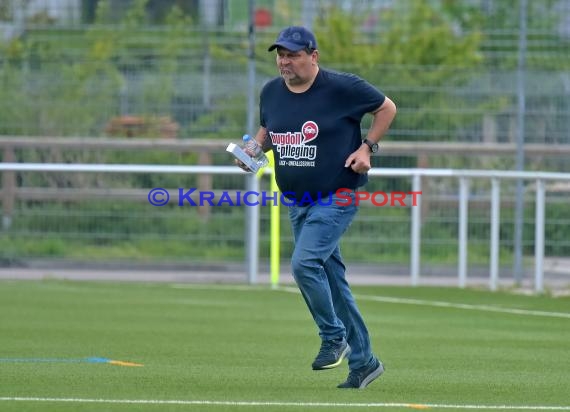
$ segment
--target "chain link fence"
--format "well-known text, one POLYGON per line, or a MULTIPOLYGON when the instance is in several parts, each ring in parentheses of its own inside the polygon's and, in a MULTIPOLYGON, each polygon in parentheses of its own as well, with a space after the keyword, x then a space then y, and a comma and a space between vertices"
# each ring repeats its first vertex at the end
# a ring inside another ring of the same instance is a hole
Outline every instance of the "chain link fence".
MULTIPOLYGON (((308 22, 319 36, 322 66, 359 73, 395 99, 400 111, 389 137, 394 139, 424 141, 515 142, 518 131, 518 98, 524 93, 524 142, 542 144, 569 144, 570 120, 570 0, 536 0, 527 3, 527 21, 521 21, 517 3, 510 0, 432 1, 272 1, 254 1, 257 26, 255 38, 255 96, 266 79, 276 75, 272 54, 265 52, 281 25, 308 22), (524 77, 522 85, 517 82, 521 73, 524 77)), ((99 137, 109 133, 109 123, 117 116, 140 116, 155 122, 164 115, 177 124, 177 138, 239 137, 246 127, 249 60, 248 4, 246 0, 200 2, 192 1, 41 1, 5 0, 0 11, 4 31, 0 75, 4 83, 1 93, 0 135, 69 136, 99 137), (206 15, 220 16, 211 22, 206 15)))
MULTIPOLYGON (((3 0, 0 5, 0 135, 100 139, 221 139, 238 141, 248 127, 248 115, 257 119, 257 96, 265 81, 277 75, 273 54, 266 51, 281 27, 291 24, 309 24, 318 36, 321 66, 360 74, 397 102, 399 114, 385 141, 429 143, 508 144, 527 144, 562 147, 570 144, 570 0, 465 0, 461 1, 427 0, 316 0, 146 1, 3 0), (252 37, 248 31, 251 4, 256 31, 252 37), (252 66, 255 74, 252 91, 249 74, 252 66), (253 106, 248 104, 248 96, 254 95, 253 106)), ((94 189, 123 184, 136 191, 163 185, 161 177, 93 182, 74 177, 62 181, 21 175, 16 178, 18 187, 56 188, 52 200, 32 197, 16 199, 11 226, 1 233, 6 262, 46 257, 96 259, 102 254, 120 259, 140 259, 139 244, 171 236, 190 252, 185 256, 165 251, 163 257, 194 261, 213 251, 227 260, 241 260, 241 230, 229 237, 224 227, 238 228, 244 211, 216 209, 206 222, 200 215, 178 210, 167 213, 140 203, 111 198, 85 202, 54 198, 65 189, 94 189)), ((407 216, 374 208, 364 210, 346 238, 346 259, 403 264, 408 260, 407 216), (376 257, 378 244, 386 252, 376 257)), ((433 179, 424 187, 426 202, 433 198, 425 212, 424 261, 454 263, 457 220, 457 193, 448 181, 433 179)), ((175 164, 196 164, 201 154, 142 151, 58 151, 29 147, 12 152, 18 162, 48 161, 175 164)), ((425 157, 403 153, 374 157, 374 166, 514 169, 516 162, 515 153, 481 157, 466 152, 425 157)), ((564 228, 570 226, 570 216, 564 207, 570 188, 560 184, 549 188, 551 238, 547 239, 550 257, 570 256, 564 228)), ((469 229, 474 247, 485 248, 488 236, 488 182, 477 182, 470 189, 474 218, 469 229)), ((512 258, 515 187, 504 186, 505 207, 502 241, 505 262, 512 258)), ((562 152, 524 159, 526 170, 570 171, 567 155, 562 152)), ((532 253, 532 187, 526 187, 523 242, 525 257, 532 253)), ((391 179, 373 183, 370 190, 407 190, 409 182, 391 179)), ((219 175, 211 188, 236 190, 240 182, 219 175)), ((216 153, 207 160, 211 164, 228 164, 228 158, 216 153)), ((285 228, 283 256, 286 260, 291 241, 285 228)), ((168 182, 172 187, 196 185, 196 181, 168 182)), ((268 233, 268 213, 262 212, 262 232, 268 233)), ((486 252, 479 254, 485 267, 486 252)), ((260 252, 267 256, 267 242, 260 252)))

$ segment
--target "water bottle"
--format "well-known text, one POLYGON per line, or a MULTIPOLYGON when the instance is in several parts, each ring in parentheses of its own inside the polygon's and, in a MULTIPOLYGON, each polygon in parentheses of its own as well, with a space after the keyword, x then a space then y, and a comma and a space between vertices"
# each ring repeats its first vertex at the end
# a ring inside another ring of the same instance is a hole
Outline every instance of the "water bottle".
POLYGON ((260 168, 268 165, 269 161, 262 149, 262 147, 258 144, 256 140, 247 134, 246 133, 243 137, 244 148, 248 150, 248 152, 253 153, 252 157, 257 163, 260 168))

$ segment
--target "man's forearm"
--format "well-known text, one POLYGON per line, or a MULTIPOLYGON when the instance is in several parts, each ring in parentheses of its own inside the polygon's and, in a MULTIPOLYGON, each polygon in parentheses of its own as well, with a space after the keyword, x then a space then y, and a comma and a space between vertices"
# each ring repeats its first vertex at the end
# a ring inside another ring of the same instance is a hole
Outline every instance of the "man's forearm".
POLYGON ((373 118, 372 123, 367 135, 368 140, 374 143, 378 143, 383 137, 389 128, 392 122, 395 117, 397 109, 394 103, 390 99, 386 97, 384 102, 377 111, 372 114, 373 118))

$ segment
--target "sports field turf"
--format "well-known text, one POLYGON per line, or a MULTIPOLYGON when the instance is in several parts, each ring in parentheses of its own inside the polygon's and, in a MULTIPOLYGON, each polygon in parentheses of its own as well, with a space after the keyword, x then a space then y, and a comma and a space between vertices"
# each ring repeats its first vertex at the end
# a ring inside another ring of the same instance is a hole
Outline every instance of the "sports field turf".
POLYGON ((341 390, 335 388, 347 375, 347 363, 334 370, 314 372, 309 366, 321 343, 301 297, 293 287, 276 290, 248 286, 48 281, 0 281, 0 412, 25 411, 283 411, 349 411, 372 410, 408 411, 412 409, 451 410, 570 410, 570 298, 553 298, 442 288, 354 287, 358 302, 367 321, 375 349, 386 364, 386 373, 364 390, 341 390), (128 366, 119 362, 131 362, 144 366, 128 366))

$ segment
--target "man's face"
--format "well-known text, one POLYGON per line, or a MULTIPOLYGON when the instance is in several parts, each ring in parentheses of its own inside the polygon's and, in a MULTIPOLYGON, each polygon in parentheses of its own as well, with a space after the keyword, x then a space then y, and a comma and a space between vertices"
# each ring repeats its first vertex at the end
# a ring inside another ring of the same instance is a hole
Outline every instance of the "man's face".
POLYGON ((284 48, 280 47, 277 50, 276 62, 281 75, 285 82, 292 85, 298 85, 303 84, 311 80, 313 75, 314 67, 313 63, 317 63, 317 52, 313 50, 310 54, 303 50, 294 52, 284 48))

